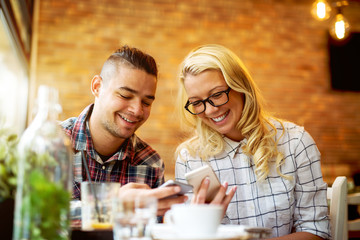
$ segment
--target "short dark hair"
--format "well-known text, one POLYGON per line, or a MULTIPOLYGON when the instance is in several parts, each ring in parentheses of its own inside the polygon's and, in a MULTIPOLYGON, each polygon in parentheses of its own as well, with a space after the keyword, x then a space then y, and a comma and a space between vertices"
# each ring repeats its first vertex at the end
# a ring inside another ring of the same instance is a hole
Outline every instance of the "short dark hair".
POLYGON ((158 70, 155 59, 151 56, 147 54, 136 48, 127 46, 128 45, 125 45, 115 51, 109 58, 117 58, 119 57, 125 60, 132 65, 137 69, 145 70, 148 74, 154 75, 157 79, 158 74, 158 70))

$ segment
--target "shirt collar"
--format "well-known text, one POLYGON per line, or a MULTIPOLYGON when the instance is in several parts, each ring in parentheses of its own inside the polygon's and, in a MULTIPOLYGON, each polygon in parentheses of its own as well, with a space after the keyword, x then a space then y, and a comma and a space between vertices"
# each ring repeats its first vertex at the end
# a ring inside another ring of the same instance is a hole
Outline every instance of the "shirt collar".
POLYGON ((247 139, 245 137, 244 139, 240 141, 236 141, 232 140, 231 139, 224 136, 223 138, 225 143, 225 152, 232 158, 234 158, 235 154, 240 151, 242 151, 240 147, 247 143, 247 139))
POLYGON ((91 105, 87 106, 81 113, 77 119, 74 125, 74 130, 72 133, 73 144, 73 148, 78 151, 84 150, 85 151, 87 150, 87 146, 89 143, 91 147, 93 145, 92 144, 90 132, 87 122, 87 120, 92 113, 93 105, 92 103, 91 105))
MULTIPOLYGON (((97 159, 98 155, 94 149, 89 126, 88 121, 93 109, 94 104, 91 104, 83 110, 77 119, 74 125, 75 130, 72 134, 72 139, 74 139, 73 143, 73 147, 77 152, 82 150, 87 152, 93 159, 97 159)), ((137 136, 134 134, 128 139, 126 139, 117 152, 113 156, 108 159, 108 161, 117 160, 124 160, 128 158, 131 162, 133 161, 138 140, 137 136)))

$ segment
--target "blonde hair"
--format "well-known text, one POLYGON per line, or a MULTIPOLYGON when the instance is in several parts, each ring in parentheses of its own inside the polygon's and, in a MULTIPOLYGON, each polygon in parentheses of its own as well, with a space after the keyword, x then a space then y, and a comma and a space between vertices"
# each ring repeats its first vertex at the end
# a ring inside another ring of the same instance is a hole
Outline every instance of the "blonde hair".
POLYGON ((218 154, 224 150, 224 142, 222 134, 214 130, 202 122, 200 118, 187 112, 184 108, 187 98, 184 86, 184 81, 187 75, 197 75, 207 70, 216 70, 221 72, 227 84, 231 89, 244 95, 244 105, 242 115, 239 122, 237 124, 237 128, 241 130, 242 135, 247 138, 247 142, 243 148, 244 153, 248 155, 253 155, 253 159, 255 164, 255 170, 258 180, 263 180, 268 176, 269 170, 269 161, 275 158, 277 172, 282 176, 279 168, 282 162, 283 154, 277 150, 277 142, 273 139, 277 132, 276 128, 269 120, 271 116, 264 111, 262 97, 259 90, 242 61, 230 50, 220 45, 211 44, 198 47, 190 52, 181 65, 180 84, 178 95, 178 105, 180 116, 180 121, 192 129, 194 134, 191 138, 179 145, 176 151, 177 156, 183 148, 188 149, 190 156, 198 156, 203 160, 207 160, 212 156, 218 154))

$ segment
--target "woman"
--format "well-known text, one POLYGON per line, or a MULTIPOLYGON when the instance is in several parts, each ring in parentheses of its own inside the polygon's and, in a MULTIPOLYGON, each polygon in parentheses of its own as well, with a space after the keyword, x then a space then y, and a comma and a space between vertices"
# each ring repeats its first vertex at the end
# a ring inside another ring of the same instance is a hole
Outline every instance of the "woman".
MULTIPOLYGON (((212 203, 219 203, 228 206, 222 223, 237 224, 272 228, 273 237, 280 239, 326 239, 330 237, 329 220, 327 214, 327 205, 326 196, 327 184, 323 181, 320 166, 320 154, 313 139, 303 128, 292 123, 278 119, 265 112, 259 91, 246 68, 239 58, 231 51, 221 45, 206 45, 194 49, 183 61, 180 77, 181 85, 179 89, 179 102, 181 106, 181 120, 193 129, 194 135, 177 147, 176 180, 185 181, 184 174, 205 164, 210 164, 221 182, 226 182, 212 203), (232 187, 228 195, 224 194, 224 189, 228 186, 232 187), (220 200, 227 199, 235 192, 230 202, 220 200)), ((203 193, 199 193, 192 197, 192 202, 204 203, 203 193)), ((203 185, 208 185, 208 181, 203 181, 203 185)))

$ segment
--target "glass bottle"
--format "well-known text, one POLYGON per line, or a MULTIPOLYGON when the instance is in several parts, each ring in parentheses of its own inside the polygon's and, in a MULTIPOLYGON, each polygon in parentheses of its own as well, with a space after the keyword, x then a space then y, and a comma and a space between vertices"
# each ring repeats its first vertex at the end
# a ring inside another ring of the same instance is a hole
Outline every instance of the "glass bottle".
POLYGON ((38 111, 33 121, 25 131, 20 140, 18 147, 19 160, 15 209, 13 240, 36 239, 58 240, 69 239, 70 224, 69 213, 69 209, 72 185, 72 151, 70 147, 70 141, 63 132, 57 121, 61 108, 58 102, 58 90, 47 86, 40 86, 38 90, 38 111))

